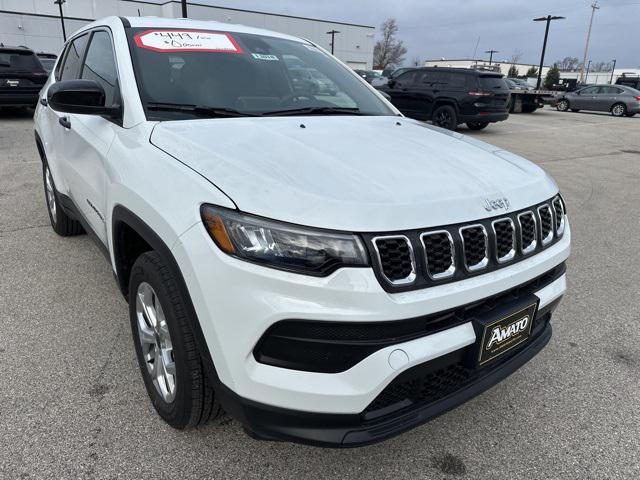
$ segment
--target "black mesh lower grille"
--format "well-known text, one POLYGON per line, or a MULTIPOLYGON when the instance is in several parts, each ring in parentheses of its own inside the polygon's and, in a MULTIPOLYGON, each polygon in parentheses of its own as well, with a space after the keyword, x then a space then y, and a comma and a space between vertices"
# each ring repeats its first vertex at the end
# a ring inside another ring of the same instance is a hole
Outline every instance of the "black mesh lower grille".
POLYGON ((464 248, 465 264, 470 268, 477 266, 487 257, 487 239, 484 228, 481 226, 466 227, 461 232, 464 248))
POLYGON ((410 276, 413 270, 413 264, 410 246, 406 238, 402 237, 390 237, 386 238, 376 239, 375 243, 385 277, 392 282, 402 280, 410 276))
POLYGON ((425 251, 428 273, 432 277, 436 277, 444 274, 452 267, 453 259, 452 242, 448 233, 444 232, 439 232, 435 233, 428 233, 422 236, 422 240, 425 251))

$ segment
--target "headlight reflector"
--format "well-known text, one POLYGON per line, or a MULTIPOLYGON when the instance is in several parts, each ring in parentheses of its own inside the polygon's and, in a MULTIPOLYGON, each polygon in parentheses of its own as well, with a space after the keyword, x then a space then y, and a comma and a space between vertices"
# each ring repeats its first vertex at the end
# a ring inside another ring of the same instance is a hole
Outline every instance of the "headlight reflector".
POLYGON ((316 276, 326 276, 341 267, 365 267, 369 265, 367 253, 360 238, 353 234, 320 230, 288 224, 209 205, 202 205, 201 216, 208 233, 221 250, 241 259, 271 267, 316 276))

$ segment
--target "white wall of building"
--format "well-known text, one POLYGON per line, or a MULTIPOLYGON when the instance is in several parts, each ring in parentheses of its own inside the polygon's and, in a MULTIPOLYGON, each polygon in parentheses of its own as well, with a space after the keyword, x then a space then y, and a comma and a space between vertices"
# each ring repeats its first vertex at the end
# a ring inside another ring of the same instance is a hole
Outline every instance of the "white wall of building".
MULTIPOLYGON (((474 68, 476 65, 481 67, 490 65, 487 60, 461 59, 442 60, 429 60, 425 61, 424 66, 435 66, 461 68, 474 68)), ((538 65, 528 64, 513 64, 508 62, 495 61, 491 62, 493 66, 499 65, 501 73, 502 73, 506 76, 511 66, 514 65, 518 71, 518 76, 524 76, 531 67, 535 67, 538 68, 538 65)), ((550 67, 544 66, 542 70, 543 79, 550 67)))
MULTIPOLYGON (((374 27, 321 20, 279 15, 228 8, 216 7, 189 2, 188 13, 190 18, 240 24, 277 31, 309 39, 330 51, 331 37, 325 32, 336 29, 334 54, 346 63, 356 68, 372 69, 375 30, 374 27)), ((58 6, 53 4, 53 0, 0 0, 0 42, 9 45, 25 45, 37 51, 59 53, 63 44, 62 33, 58 6)), ((181 17, 181 6, 178 0, 151 3, 133 0, 67 0, 63 7, 67 36, 91 20, 111 15, 126 16, 150 16, 181 17)))

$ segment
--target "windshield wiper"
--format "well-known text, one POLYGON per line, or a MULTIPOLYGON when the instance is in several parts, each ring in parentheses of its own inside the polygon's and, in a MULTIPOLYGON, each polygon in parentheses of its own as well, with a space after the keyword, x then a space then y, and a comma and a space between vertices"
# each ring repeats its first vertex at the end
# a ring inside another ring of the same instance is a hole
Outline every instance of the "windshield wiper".
POLYGON ((147 110, 160 111, 170 111, 187 113, 205 117, 255 117, 260 115, 223 107, 215 107, 198 105, 186 104, 163 103, 157 102, 150 102, 146 104, 147 110))
POLYGON ((271 111, 263 113, 264 116, 285 116, 308 115, 367 115, 360 112, 359 108, 335 107, 302 107, 304 108, 289 109, 285 110, 271 111))

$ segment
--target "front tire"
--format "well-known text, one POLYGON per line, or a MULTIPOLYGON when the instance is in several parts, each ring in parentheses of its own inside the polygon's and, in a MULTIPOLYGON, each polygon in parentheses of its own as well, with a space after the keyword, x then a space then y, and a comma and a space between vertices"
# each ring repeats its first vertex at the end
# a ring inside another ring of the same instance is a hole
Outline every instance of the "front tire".
POLYGON ((201 425, 212 419, 222 415, 222 409, 211 386, 187 316, 188 309, 172 274, 160 256, 154 251, 143 254, 136 260, 132 269, 129 285, 129 305, 131 328, 139 365, 145 386, 154 407, 161 418, 176 429, 186 429, 201 425))
POLYGON ((485 128, 489 125, 489 122, 467 122, 466 124, 469 129, 472 130, 477 131, 481 130, 485 128))
POLYGON ((433 125, 450 130, 454 130, 457 126, 457 117, 456 112, 454 108, 448 105, 444 105, 437 108, 433 113, 432 117, 432 121, 433 125))
POLYGON ((616 103, 618 104, 614 104, 611 108, 611 112, 613 116, 617 117, 621 117, 625 116, 627 112, 626 105, 625 105, 621 103, 616 103))
POLYGON ((73 236, 83 234, 84 230, 79 221, 71 218, 65 213, 60 204, 59 196, 48 165, 45 160, 43 163, 43 180, 46 203, 51 225, 54 231, 61 236, 73 236))
POLYGON ((560 111, 564 112, 568 111, 570 107, 569 102, 569 101, 565 99, 560 99, 562 100, 559 100, 556 106, 557 110, 560 111))

